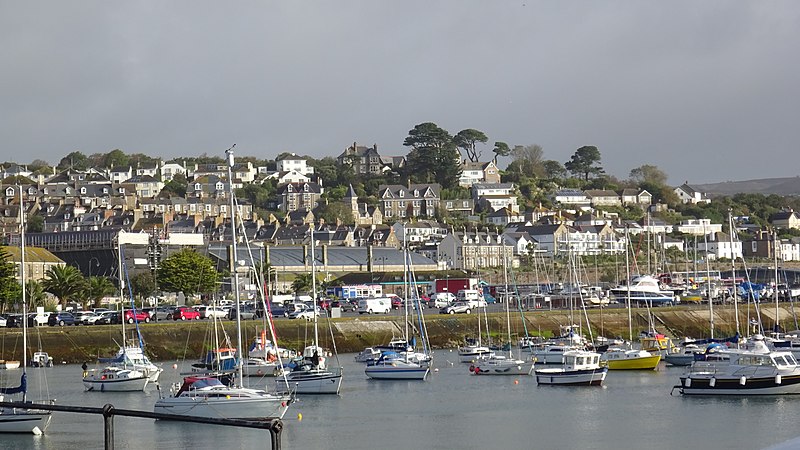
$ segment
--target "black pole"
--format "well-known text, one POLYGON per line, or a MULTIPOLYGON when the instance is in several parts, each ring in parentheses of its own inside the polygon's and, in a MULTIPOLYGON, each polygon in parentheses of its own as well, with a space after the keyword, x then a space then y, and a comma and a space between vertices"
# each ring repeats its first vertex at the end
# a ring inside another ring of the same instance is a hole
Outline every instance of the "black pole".
POLYGON ((104 438, 105 450, 114 450, 114 408, 112 404, 107 404, 102 407, 102 412, 104 419, 104 438))

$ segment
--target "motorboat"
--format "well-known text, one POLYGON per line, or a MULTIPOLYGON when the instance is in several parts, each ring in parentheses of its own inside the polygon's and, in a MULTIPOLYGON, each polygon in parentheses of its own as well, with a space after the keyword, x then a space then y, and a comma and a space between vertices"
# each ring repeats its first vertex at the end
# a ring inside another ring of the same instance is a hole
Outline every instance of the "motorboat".
POLYGON ((662 357, 669 353, 675 352, 677 349, 673 344, 671 338, 659 333, 645 333, 640 336, 641 349, 647 351, 652 354, 660 354, 662 357))
POLYGON ((681 384, 675 387, 684 395, 777 395, 800 394, 800 366, 790 351, 770 351, 762 337, 757 335, 750 350, 730 350, 719 352, 728 355, 728 360, 720 362, 710 361, 698 361, 692 364, 680 379, 681 384))
POLYGON ((656 369, 661 358, 661 355, 657 354, 654 355, 644 350, 628 349, 615 347, 609 349, 602 355, 602 359, 608 366, 609 370, 652 370, 656 369))
POLYGON ((371 379, 394 380, 425 380, 430 370, 428 365, 410 361, 393 352, 384 352, 378 360, 368 362, 365 368, 365 374, 371 379))
POLYGON ((563 364, 563 357, 566 352, 577 349, 577 347, 573 345, 552 343, 542 345, 536 348, 534 348, 533 353, 536 363, 545 364, 563 364))
POLYGON ((355 361, 358 362, 365 363, 370 361, 374 361, 380 358, 382 352, 372 347, 367 347, 355 356, 355 361))
POLYGON ((563 354, 564 362, 563 367, 557 368, 545 368, 536 370, 535 373, 537 384, 570 386, 579 385, 601 385, 607 374, 608 368, 600 364, 600 354, 595 352, 590 352, 582 350, 571 350, 563 354))
POLYGON ((116 366, 109 366, 102 369, 91 369, 83 378, 83 383, 86 391, 109 392, 132 391, 144 391, 149 381, 148 376, 139 371, 127 368, 116 366))
POLYGON ((645 304, 651 306, 669 305, 675 303, 675 296, 674 291, 666 289, 662 289, 659 280, 654 277, 647 275, 632 277, 628 285, 621 285, 611 289, 610 294, 618 301, 623 302, 630 298, 631 303, 645 304))
POLYGON ((257 357, 247 357, 242 365, 243 376, 252 377, 264 377, 266 376, 277 377, 283 374, 283 366, 278 362, 277 357, 264 359, 257 357))
POLYGON ((42 351, 38 351, 33 354, 31 361, 31 367, 52 367, 53 363, 53 357, 49 356, 48 353, 42 351))
POLYGON ((310 345, 304 349, 303 358, 295 362, 292 370, 276 381, 279 390, 286 387, 287 383, 298 394, 338 394, 340 390, 342 381, 342 368, 332 370, 327 367, 325 355, 327 354, 323 349, 315 345, 310 345))
POLYGON ((696 355, 704 353, 705 350, 699 346, 694 344, 687 344, 681 349, 675 352, 668 353, 662 358, 669 364, 675 366, 690 366, 696 359, 696 355))
POLYGON ((475 361, 470 367, 470 372, 476 375, 530 375, 533 369, 534 362, 532 359, 527 361, 501 355, 494 355, 494 356, 475 361))
POLYGON ((20 361, 14 360, 0 360, 0 369, 18 369, 20 366, 20 361))
POLYGON ((474 344, 469 344, 458 348, 458 353, 460 362, 465 363, 473 363, 476 361, 494 356, 496 354, 489 347, 481 345, 479 342, 474 344))
POLYGON ((173 387, 173 392, 171 396, 161 398, 155 402, 154 411, 158 413, 207 418, 263 420, 265 418, 283 418, 293 398, 292 394, 278 395, 269 393, 263 390, 240 387, 230 387, 225 385, 216 378, 209 377, 187 376, 178 388, 173 387))

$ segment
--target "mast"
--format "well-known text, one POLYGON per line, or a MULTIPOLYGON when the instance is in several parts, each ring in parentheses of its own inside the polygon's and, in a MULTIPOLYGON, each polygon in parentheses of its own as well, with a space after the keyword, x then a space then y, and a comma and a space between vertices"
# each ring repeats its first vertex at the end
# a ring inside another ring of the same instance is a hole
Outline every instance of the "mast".
MULTIPOLYGON (((24 211, 22 191, 22 184, 19 185, 20 215, 20 247, 21 251, 20 266, 20 277, 22 288, 22 313, 23 335, 23 377, 26 377, 27 363, 27 307, 26 284, 25 255, 25 234, 24 211)), ((22 401, 26 402, 27 388, 22 393, 22 401)))
POLYGON ((704 243, 705 257, 706 273, 707 295, 709 304, 710 322, 710 336, 713 340, 714 336, 714 319, 713 306, 712 289, 710 271, 708 240, 708 236, 706 232, 705 221, 703 223, 704 243))
POLYGON ((736 281, 736 267, 735 263, 736 261, 734 251, 734 241, 733 237, 734 231, 734 227, 731 208, 729 208, 729 237, 731 253, 732 282, 732 286, 731 290, 733 298, 735 317, 736 334, 740 334, 740 326, 738 304, 738 299, 736 281))
POLYGON ((312 277, 312 289, 313 311, 312 315, 314 318, 314 342, 315 350, 319 352, 318 323, 317 311, 316 309, 318 304, 317 299, 316 276, 316 262, 315 243, 314 232, 315 224, 312 223, 310 231, 311 245, 310 249, 311 253, 312 277))
POLYGON ((232 184, 233 180, 232 175, 232 168, 234 164, 234 157, 233 150, 235 144, 225 151, 228 159, 228 175, 229 191, 231 211, 232 255, 231 259, 232 273, 234 284, 234 292, 236 312, 237 336, 237 363, 238 387, 243 387, 243 372, 242 363, 243 353, 242 349, 241 318, 240 310, 241 311, 237 262, 238 254, 237 250, 236 227, 236 210, 232 184))
POLYGON ((626 223, 625 231, 626 243, 625 241, 626 249, 625 257, 626 271, 627 280, 626 283, 627 289, 626 304, 628 312, 629 338, 629 346, 632 346, 632 326, 631 303, 631 289, 630 268, 629 257, 628 253, 630 244, 628 228, 626 223))
POLYGON ((504 282, 504 289, 506 305, 507 332, 508 336, 509 348, 509 358, 512 358, 511 337, 510 310, 510 297, 508 287, 508 268, 507 255, 504 249, 502 249, 503 253, 504 282))
MULTIPOLYGON (((408 316, 408 302, 409 296, 408 281, 408 273, 409 269, 408 258, 408 253, 405 224, 403 224, 403 269, 404 273, 403 275, 404 297, 404 338, 406 342, 406 346, 407 348, 409 343, 408 316)), ((406 357, 407 359, 408 352, 406 352, 406 357)))
POLYGON ((779 242, 777 233, 776 229, 773 234, 774 236, 774 260, 775 266, 774 273, 775 277, 774 288, 775 315, 775 327, 774 331, 776 334, 776 338, 779 330, 779 314, 778 291, 778 258, 779 242))

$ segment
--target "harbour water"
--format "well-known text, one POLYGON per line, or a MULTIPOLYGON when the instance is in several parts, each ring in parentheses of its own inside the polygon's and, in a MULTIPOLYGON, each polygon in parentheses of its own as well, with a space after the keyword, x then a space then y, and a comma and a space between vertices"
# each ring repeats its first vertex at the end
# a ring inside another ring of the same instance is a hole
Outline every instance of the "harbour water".
MULTIPOLYGON (((777 444, 800 435, 796 420, 800 397, 728 398, 685 398, 669 392, 683 369, 663 365, 655 372, 610 372, 604 387, 538 387, 533 376, 512 378, 469 375, 467 364, 458 364, 456 353, 441 349, 435 353, 435 371, 426 382, 368 380, 361 364, 353 362, 353 354, 340 355, 346 374, 341 396, 303 396, 286 415, 282 443, 284 449, 452 449, 521 448, 660 449, 691 448, 758 449, 777 444)), ((269 434, 265 431, 118 417, 115 421, 116 447, 120 449, 240 449, 269 448, 269 434)), ((31 398, 47 397, 57 399, 58 404, 100 406, 110 403, 117 407, 151 411, 158 394, 154 388, 145 393, 84 393, 79 365, 59 365, 53 368, 29 370, 31 398), (42 374, 46 374, 49 397, 42 388, 42 374)), ((16 435, 0 436, 0 448, 73 450, 103 448, 102 417, 57 412, 44 436, 16 435)), ((180 380, 179 369, 172 369, 172 362, 164 362, 163 389, 180 380)), ((19 376, 18 370, 2 373, 4 384, 19 376)))

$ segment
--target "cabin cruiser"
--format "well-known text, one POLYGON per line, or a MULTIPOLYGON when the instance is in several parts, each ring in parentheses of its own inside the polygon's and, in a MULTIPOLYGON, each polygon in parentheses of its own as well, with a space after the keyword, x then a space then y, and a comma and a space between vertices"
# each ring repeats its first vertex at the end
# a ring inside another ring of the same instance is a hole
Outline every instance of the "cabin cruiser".
POLYGON ((661 355, 657 354, 654 355, 644 350, 619 348, 609 348, 602 356, 602 360, 608 365, 609 370, 652 370, 656 369, 661 358, 661 355))
POLYGON ((144 391, 149 381, 148 376, 139 371, 116 366, 109 366, 99 370, 94 369, 87 372, 83 379, 83 383, 85 387, 86 391, 111 392, 122 391, 144 391))
POLYGON ((421 364, 417 362, 411 361, 394 352, 383 352, 381 356, 375 361, 369 361, 365 369, 365 374, 372 379, 399 380, 425 380, 431 368, 426 364, 421 364))
POLYGON ((668 353, 662 358, 669 364, 675 366, 690 366, 696 359, 696 355, 703 354, 705 350, 699 346, 694 344, 688 344, 677 351, 668 353))
POLYGON ((671 305, 676 301, 674 291, 662 288, 659 280, 651 276, 645 275, 633 277, 630 281, 628 285, 621 285, 611 289, 610 293, 618 302, 625 302, 630 297, 631 303, 646 304, 652 306, 671 305))
POLYGON ((563 354, 564 364, 562 368, 544 368, 535 371, 537 384, 556 385, 601 385, 607 375, 608 367, 601 366, 599 353, 580 350, 571 350, 563 354))
POLYGON ((470 367, 470 372, 476 375, 530 375, 533 369, 534 362, 532 359, 527 361, 514 358, 510 356, 496 355, 491 357, 475 361, 470 367))
POLYGON ((767 346, 762 335, 755 335, 751 350, 728 350, 723 352, 729 359, 720 363, 713 361, 696 361, 680 378, 681 385, 675 387, 684 395, 775 395, 800 394, 800 366, 790 351, 771 351, 767 346))
POLYGON ((230 387, 225 385, 215 377, 187 376, 178 389, 173 388, 173 395, 160 399, 155 403, 154 412, 168 414, 211 418, 262 419, 266 417, 282 418, 293 399, 292 395, 275 395, 262 390, 239 387, 230 387))

